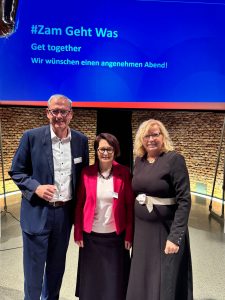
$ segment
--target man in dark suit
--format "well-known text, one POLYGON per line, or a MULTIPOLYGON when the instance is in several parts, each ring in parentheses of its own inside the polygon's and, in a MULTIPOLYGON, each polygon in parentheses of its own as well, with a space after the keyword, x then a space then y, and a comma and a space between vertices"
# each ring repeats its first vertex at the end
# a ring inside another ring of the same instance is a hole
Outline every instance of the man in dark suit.
POLYGON ((73 218, 72 214, 74 210, 75 197, 75 193, 81 171, 84 166, 88 165, 88 141, 86 136, 79 132, 69 128, 69 124, 73 116, 72 107, 72 103, 65 95, 52 95, 48 102, 47 115, 50 125, 26 131, 23 136, 13 159, 12 166, 9 174, 22 192, 21 213, 21 224, 23 239, 23 251, 24 273, 25 281, 24 286, 25 300, 48 300, 54 300, 59 299, 59 294, 65 267, 66 254, 68 246, 73 218))

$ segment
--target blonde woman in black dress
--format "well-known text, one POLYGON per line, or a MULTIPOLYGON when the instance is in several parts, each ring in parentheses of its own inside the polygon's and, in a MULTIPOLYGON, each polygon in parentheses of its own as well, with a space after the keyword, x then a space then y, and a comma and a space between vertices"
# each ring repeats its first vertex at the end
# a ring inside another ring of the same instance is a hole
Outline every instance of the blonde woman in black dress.
POLYGON ((136 196, 135 207, 135 228, 131 267, 127 296, 126 300, 192 300, 193 296, 191 259, 188 230, 188 220, 191 204, 189 177, 185 161, 182 155, 175 152, 167 130, 163 124, 157 120, 151 119, 142 123, 137 132, 135 140, 134 149, 136 157, 134 169, 132 185, 136 196))

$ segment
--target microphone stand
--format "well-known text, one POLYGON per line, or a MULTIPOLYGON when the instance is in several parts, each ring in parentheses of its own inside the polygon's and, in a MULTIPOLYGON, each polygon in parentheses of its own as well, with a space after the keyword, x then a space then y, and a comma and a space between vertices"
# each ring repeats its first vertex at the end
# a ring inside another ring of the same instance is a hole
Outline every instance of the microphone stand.
POLYGON ((5 180, 4 171, 4 164, 3 151, 2 136, 1 122, 1 118, 0 120, 0 141, 1 157, 1 167, 2 165, 1 169, 2 173, 3 189, 4 204, 4 208, 3 208, 5 213, 7 212, 7 208, 6 195, 5 180))

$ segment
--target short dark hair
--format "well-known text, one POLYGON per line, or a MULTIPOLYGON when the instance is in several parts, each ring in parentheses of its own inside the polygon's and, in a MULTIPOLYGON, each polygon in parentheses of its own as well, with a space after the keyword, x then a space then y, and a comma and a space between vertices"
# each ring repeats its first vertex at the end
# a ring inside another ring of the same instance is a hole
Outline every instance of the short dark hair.
POLYGON ((99 145, 100 140, 104 139, 105 140, 109 143, 109 145, 113 147, 114 151, 114 158, 117 158, 120 154, 120 146, 118 141, 116 137, 113 135, 109 133, 100 133, 100 134, 96 136, 96 138, 94 142, 94 145, 95 155, 97 159, 97 152, 99 145))

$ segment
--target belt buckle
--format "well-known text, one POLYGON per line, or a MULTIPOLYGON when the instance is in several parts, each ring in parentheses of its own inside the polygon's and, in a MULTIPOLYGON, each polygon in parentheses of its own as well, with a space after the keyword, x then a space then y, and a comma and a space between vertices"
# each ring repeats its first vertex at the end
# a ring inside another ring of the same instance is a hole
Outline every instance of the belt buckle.
POLYGON ((146 199, 146 206, 149 212, 151 213, 153 209, 153 204, 152 197, 151 196, 147 196, 146 199))
POLYGON ((56 207, 56 201, 50 201, 52 202, 48 202, 49 206, 56 207))

